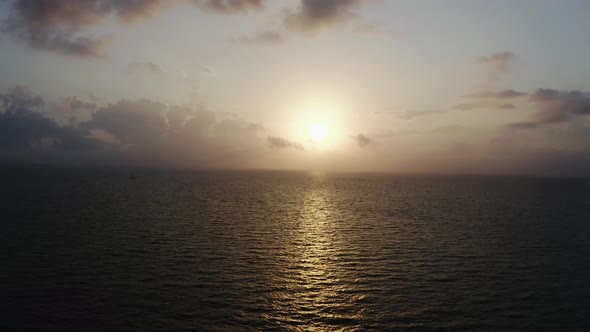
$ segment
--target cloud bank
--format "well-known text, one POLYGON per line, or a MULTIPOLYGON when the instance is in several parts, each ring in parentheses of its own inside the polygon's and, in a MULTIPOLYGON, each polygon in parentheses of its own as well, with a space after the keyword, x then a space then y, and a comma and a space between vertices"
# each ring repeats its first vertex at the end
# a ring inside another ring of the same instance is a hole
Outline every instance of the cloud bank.
POLYGON ((318 168, 328 170, 365 170, 449 173, 486 173, 572 175, 590 176, 590 123, 588 119, 590 94, 585 92, 538 89, 522 101, 531 107, 529 120, 518 123, 513 123, 484 131, 455 124, 433 129, 399 129, 402 131, 369 135, 361 133, 347 138, 361 149, 354 149, 347 144, 319 153, 314 149, 304 149, 304 145, 267 132, 261 124, 245 120, 238 117, 180 105, 170 105, 147 99, 135 100, 123 99, 108 103, 87 100, 74 96, 65 98, 58 102, 47 101, 33 93, 25 86, 18 86, 0 95, 0 162, 135 166, 196 169, 201 168, 318 168), (544 114, 557 114, 565 118, 546 118, 544 114), (378 137, 383 141, 377 145, 372 137, 378 137))
POLYGON ((20 86, 0 95, 0 161, 9 162, 19 161, 76 164, 122 164, 166 167, 249 167, 269 153, 262 125, 233 117, 221 117, 212 112, 175 105, 169 105, 149 100, 120 100, 113 103, 98 105, 72 97, 66 98, 62 104, 50 103, 33 94, 25 87, 20 86), (88 117, 85 121, 59 123, 57 117, 68 106, 67 112, 88 111, 88 117))

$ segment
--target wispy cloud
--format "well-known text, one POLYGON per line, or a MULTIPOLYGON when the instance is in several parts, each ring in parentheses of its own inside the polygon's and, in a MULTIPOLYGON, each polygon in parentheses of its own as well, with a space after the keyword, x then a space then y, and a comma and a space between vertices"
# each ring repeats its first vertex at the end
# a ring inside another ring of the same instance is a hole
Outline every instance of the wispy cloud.
POLYGON ((477 56, 471 59, 471 63, 477 65, 486 67, 489 71, 488 76, 489 83, 494 83, 499 80, 510 71, 513 62, 515 58, 515 54, 508 51, 487 55, 477 56))
POLYGON ((418 117, 424 117, 428 116, 441 115, 446 113, 449 111, 446 109, 438 109, 434 110, 423 110, 409 111, 397 112, 393 113, 395 114, 401 119, 407 120, 411 120, 418 117))
POLYGON ((259 11, 264 9, 264 0, 191 0, 191 2, 203 9, 209 11, 216 13, 223 14, 233 14, 246 12, 251 11, 259 11))
POLYGON ((165 71, 158 65, 153 62, 149 61, 133 61, 128 64, 127 69, 127 74, 145 73, 149 73, 158 76, 162 77, 166 76, 165 71))
POLYGON ((497 91, 489 91, 489 90, 471 94, 464 95, 465 98, 488 99, 509 99, 521 97, 527 95, 527 93, 517 91, 510 89, 505 90, 497 91))
POLYGON ((472 59, 472 63, 477 64, 489 66, 495 70, 501 72, 506 72, 509 70, 511 62, 512 62, 515 56, 512 52, 501 52, 499 53, 495 53, 490 55, 480 56, 475 57, 472 59))
POLYGON ((230 38, 229 41, 235 43, 247 44, 268 45, 273 45, 280 44, 286 41, 285 37, 281 33, 274 31, 263 31, 251 36, 244 35, 237 37, 230 38))

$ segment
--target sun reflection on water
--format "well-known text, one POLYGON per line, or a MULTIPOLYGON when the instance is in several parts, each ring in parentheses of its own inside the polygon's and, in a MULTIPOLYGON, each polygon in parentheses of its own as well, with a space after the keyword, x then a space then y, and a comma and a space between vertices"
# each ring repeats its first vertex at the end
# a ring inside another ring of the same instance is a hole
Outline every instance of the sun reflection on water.
POLYGON ((322 177, 314 177, 303 199, 298 220, 292 237, 288 244, 289 257, 283 278, 276 281, 284 283, 285 289, 281 303, 288 306, 289 317, 282 317, 294 323, 304 324, 306 330, 333 330, 338 326, 353 326, 362 320, 362 309, 354 303, 358 298, 354 296, 355 292, 354 286, 346 279, 345 272, 339 261, 345 253, 337 231, 338 213, 330 189, 326 187, 322 177))

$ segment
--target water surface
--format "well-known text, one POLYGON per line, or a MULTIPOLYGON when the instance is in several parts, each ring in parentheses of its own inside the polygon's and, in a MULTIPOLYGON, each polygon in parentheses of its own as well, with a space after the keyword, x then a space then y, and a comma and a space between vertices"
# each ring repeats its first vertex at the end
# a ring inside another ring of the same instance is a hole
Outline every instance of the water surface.
POLYGON ((463 331, 536 330, 583 330, 590 327, 590 224, 589 181, 503 177, 476 177, 337 175, 273 172, 136 172, 136 180, 130 180, 128 171, 32 168, 11 168, 2 172, 0 239, 3 266, 0 272, 1 330, 28 329, 63 330, 253 330, 331 331, 346 330, 463 331))

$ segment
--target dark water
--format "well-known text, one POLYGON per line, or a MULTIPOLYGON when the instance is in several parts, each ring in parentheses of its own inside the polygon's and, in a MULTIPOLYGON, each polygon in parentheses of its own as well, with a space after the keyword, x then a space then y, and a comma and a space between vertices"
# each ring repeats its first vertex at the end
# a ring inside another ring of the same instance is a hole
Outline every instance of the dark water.
POLYGON ((499 177, 423 177, 348 175, 315 175, 299 173, 227 172, 173 173, 139 172, 133 181, 127 172, 88 170, 11 169, 1 172, 0 277, 0 330, 217 330, 221 331, 288 330, 300 331, 377 330, 427 331, 582 330, 590 328, 590 187, 589 181, 499 177))

